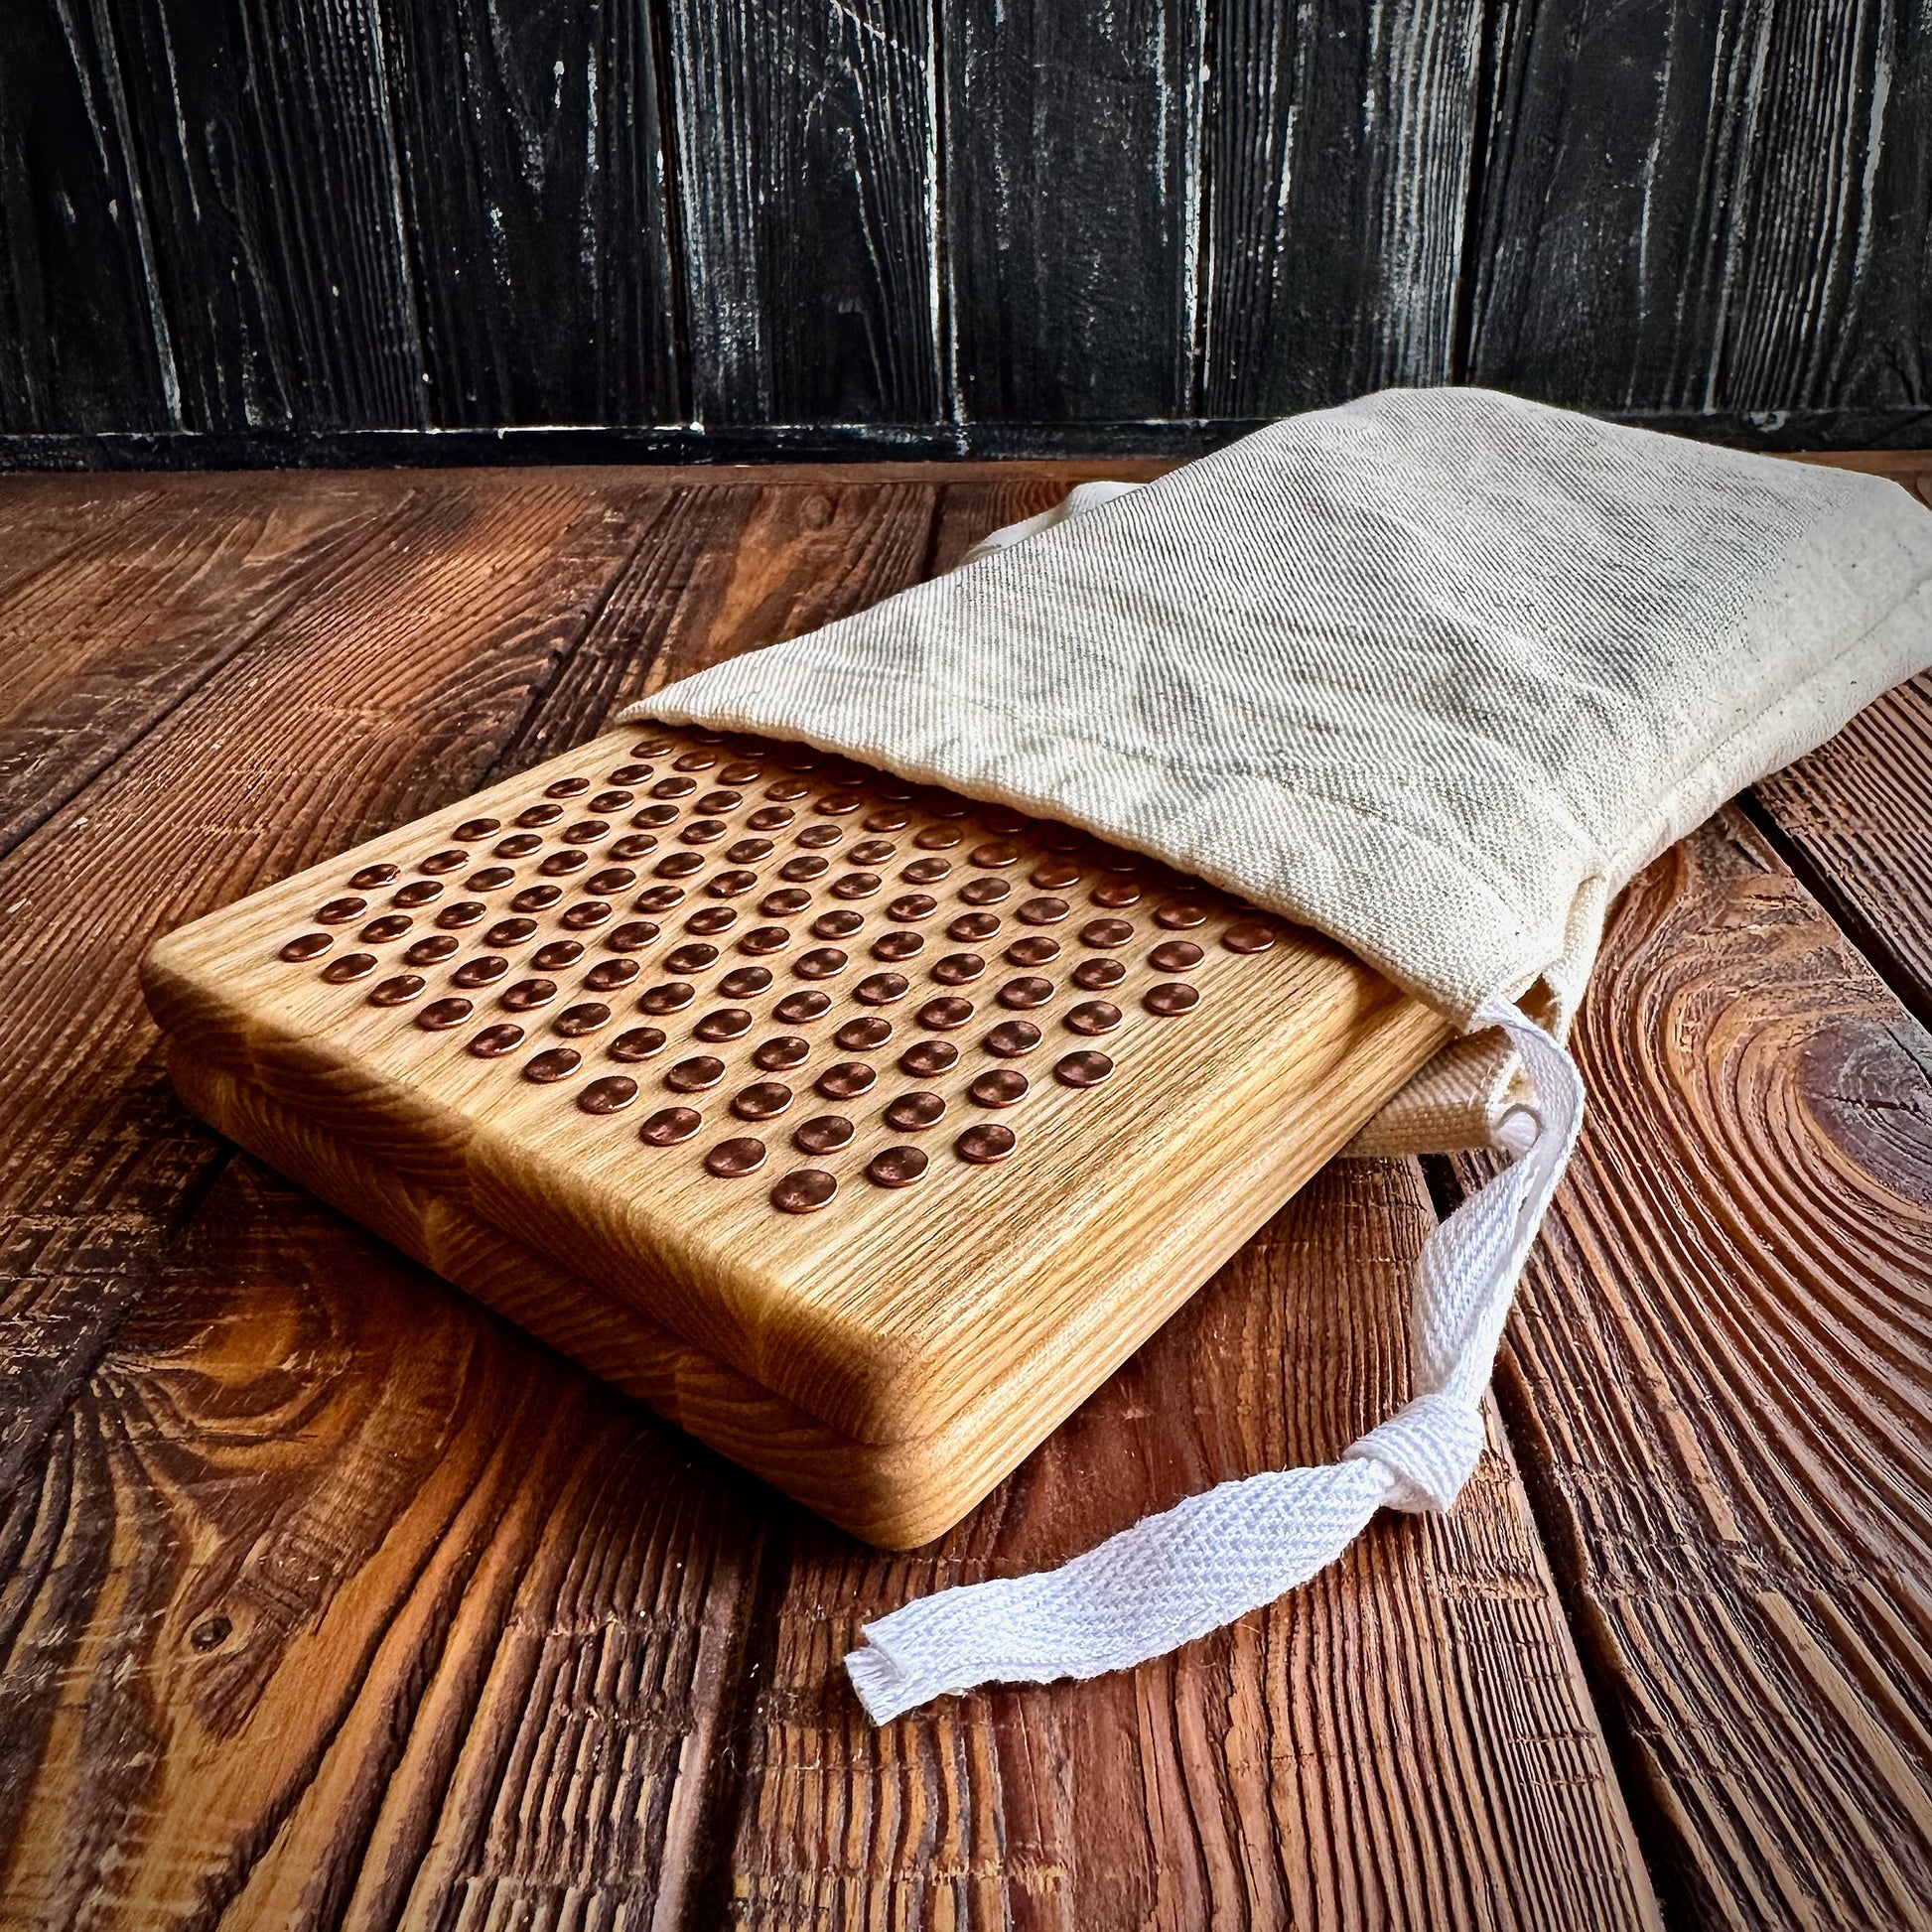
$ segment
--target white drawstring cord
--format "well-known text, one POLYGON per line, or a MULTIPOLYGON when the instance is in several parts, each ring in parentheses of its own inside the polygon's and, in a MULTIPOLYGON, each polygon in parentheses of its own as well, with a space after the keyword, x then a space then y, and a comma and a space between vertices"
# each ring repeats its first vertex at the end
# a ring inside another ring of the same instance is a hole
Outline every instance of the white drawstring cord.
POLYGON ((1583 1082, 1569 1053, 1509 1001, 1491 1000, 1474 1015, 1476 1026, 1503 1028, 1521 1053, 1536 1097, 1535 1108, 1514 1111, 1498 1141, 1521 1150, 1519 1158, 1434 1230, 1419 1259, 1414 1286, 1414 1398, 1351 1446, 1338 1462, 1231 1480, 1123 1531, 1055 1570, 957 1587, 917 1599, 864 1627, 865 1645, 844 1660, 868 1715, 880 1724, 936 1697, 986 1683, 1084 1679, 1158 1656, 1280 1596, 1338 1558, 1380 1508, 1448 1511, 1474 1468, 1485 1442, 1480 1405, 1521 1270, 1575 1145, 1583 1117, 1583 1082))

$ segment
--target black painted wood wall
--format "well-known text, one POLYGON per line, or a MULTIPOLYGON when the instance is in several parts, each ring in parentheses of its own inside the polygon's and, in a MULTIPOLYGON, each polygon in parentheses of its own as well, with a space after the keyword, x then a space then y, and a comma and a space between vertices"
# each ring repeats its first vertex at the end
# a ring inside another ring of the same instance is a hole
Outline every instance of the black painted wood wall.
POLYGON ((1248 423, 1395 382, 1470 381, 1770 446, 1932 441, 1932 0, 0 0, 0 462, 469 460, 512 457, 1194 450, 1248 423))

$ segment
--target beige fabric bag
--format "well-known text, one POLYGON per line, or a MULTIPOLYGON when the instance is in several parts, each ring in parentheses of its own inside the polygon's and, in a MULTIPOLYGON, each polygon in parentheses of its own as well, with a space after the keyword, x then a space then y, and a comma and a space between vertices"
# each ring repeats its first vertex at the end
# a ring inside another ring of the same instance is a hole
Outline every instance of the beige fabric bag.
POLYGON ((1612 897, 1645 863, 1740 788, 1815 745, 1891 684, 1932 662, 1932 521, 1890 482, 1695 445, 1477 390, 1392 391, 1275 425, 1157 483, 1074 510, 931 583, 806 637, 720 665, 658 693, 637 714, 798 738, 912 777, 1080 824, 1328 933, 1448 1016, 1462 1034, 1366 1131, 1362 1152, 1507 1145, 1524 1157, 1438 1232, 1417 1280, 1417 1398, 1334 1466, 1227 1483, 1042 1577, 1005 1580, 920 1600, 870 1627, 852 1675, 876 1717, 988 1678, 1085 1676, 1151 1655, 1270 1597, 1332 1558, 1379 1505, 1448 1508, 1481 1446, 1477 1405, 1518 1271, 1577 1132, 1582 1093, 1560 1040, 1584 988, 1612 897))

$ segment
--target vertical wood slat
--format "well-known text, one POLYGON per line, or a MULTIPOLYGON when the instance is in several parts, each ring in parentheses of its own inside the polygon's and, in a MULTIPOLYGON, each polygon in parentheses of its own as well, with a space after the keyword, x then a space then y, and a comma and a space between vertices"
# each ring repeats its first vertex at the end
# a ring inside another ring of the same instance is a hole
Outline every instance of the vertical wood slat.
MULTIPOLYGON (((0 87, 55 81, 57 100, 11 118, 31 136, 58 117, 63 71, 51 50, 73 51, 92 119, 12 152, 0 135, 0 259, 16 316, 4 333, 21 377, 0 400, 48 394, 47 357, 83 352, 101 327, 92 313, 47 314, 46 268, 24 250, 65 196, 86 217, 112 198, 121 228, 146 227, 118 300, 145 315, 156 405, 139 409, 81 395, 78 407, 0 420, 8 429, 41 426, 313 430, 505 423, 671 421, 680 414, 656 73, 643 10, 588 1, 566 16, 549 7, 377 8, 363 0, 210 9, 176 0, 111 0, 78 10, 23 0, 13 60, 0 59, 0 87), (115 154, 103 102, 126 95, 124 180, 88 198, 69 194, 56 174, 79 155, 115 154), (53 34, 57 10, 97 26, 98 40, 53 34)), ((113 317, 104 283, 88 309, 113 317)), ((112 263, 111 242, 87 258, 112 263)))
POLYGON ((1204 113, 1200 414, 1251 419, 1340 401, 1370 388, 1456 380, 1454 333, 1484 10, 1479 0, 1437 0, 1396 10, 1329 0, 1315 9, 1287 0, 1242 0, 1213 10, 1204 113))
POLYGON ((1200 178, 1199 83, 1205 34, 1206 0, 1128 0, 1102 11, 1045 1, 961 0, 940 10, 946 238, 952 341, 949 349, 963 415, 1040 422, 1193 416, 1200 178))
POLYGON ((192 0, 96 0, 97 11, 115 17, 153 240, 157 283, 179 369, 180 424, 188 429, 425 427, 430 421, 422 323, 401 200, 397 132, 387 85, 378 0, 246 0, 215 9, 192 0))
POLYGON ((664 422, 681 418, 668 210, 658 107, 660 85, 647 6, 624 0, 388 0, 383 14, 385 86, 396 128, 400 206, 420 294, 429 418, 440 426, 664 422))
POLYGON ((948 413, 939 349, 935 138, 929 12, 922 0, 666 0, 676 71, 674 128, 695 417, 706 423, 934 421, 948 413))
POLYGON ((100 8, 36 0, 17 0, 0 10, 0 431, 165 429, 180 423, 180 393, 169 327, 156 284, 152 233, 127 110, 121 60, 100 8))
POLYGON ((1932 192, 1932 38, 1921 15, 1890 0, 1710 7, 1682 0, 1641 8, 1603 8, 1586 0, 1535 6, 1509 0, 1498 9, 1493 109, 1479 136, 1482 203, 1468 263, 1473 282, 1469 378, 1587 407, 1772 411, 1830 404, 1922 404, 1932 302, 1924 272, 1932 192))

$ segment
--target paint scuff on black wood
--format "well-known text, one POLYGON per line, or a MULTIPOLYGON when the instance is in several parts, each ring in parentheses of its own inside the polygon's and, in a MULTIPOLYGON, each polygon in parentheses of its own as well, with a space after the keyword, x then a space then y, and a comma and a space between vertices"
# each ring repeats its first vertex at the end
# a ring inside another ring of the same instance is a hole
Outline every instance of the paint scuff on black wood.
POLYGON ((1256 422, 1387 384, 1472 381, 1754 446, 1926 442, 1932 315, 1932 14, 1897 0, 12 0, 0 13, 0 467, 547 460, 731 460, 1078 452, 1191 456, 1256 422))

